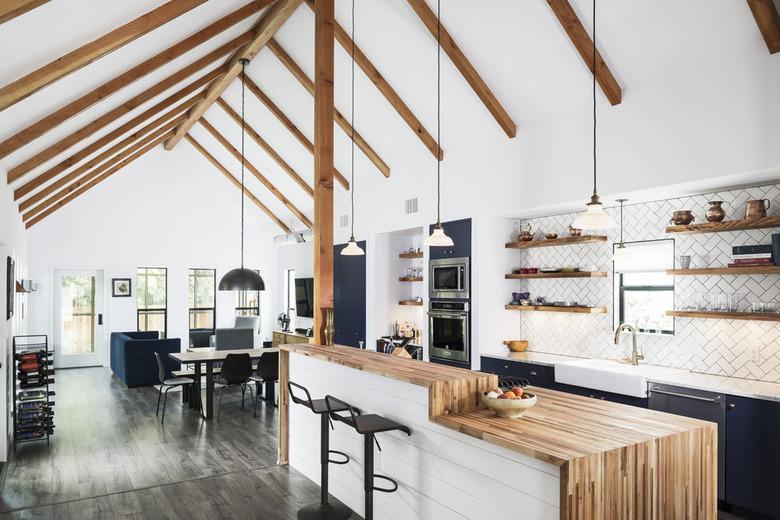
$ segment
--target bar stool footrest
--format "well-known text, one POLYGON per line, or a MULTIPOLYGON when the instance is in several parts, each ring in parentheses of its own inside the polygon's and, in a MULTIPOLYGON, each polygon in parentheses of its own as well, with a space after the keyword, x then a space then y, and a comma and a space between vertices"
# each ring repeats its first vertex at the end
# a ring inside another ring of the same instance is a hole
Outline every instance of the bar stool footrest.
POLYGON ((331 458, 328 459, 328 462, 333 464, 344 465, 349 463, 350 459, 349 455, 340 451, 334 450, 329 450, 329 454, 335 454, 344 457, 344 460, 335 460, 331 458))
POLYGON ((387 476, 378 474, 374 474, 372 479, 381 479, 385 481, 389 482, 394 486, 391 488, 386 488, 375 486, 377 485, 372 485, 372 490, 387 493, 392 493, 398 490, 398 483, 393 479, 387 476))
POLYGON ((297 516, 298 520, 349 520, 352 516, 352 511, 345 505, 337 501, 333 501, 325 504, 319 503, 310 505, 303 508, 298 511, 297 516))

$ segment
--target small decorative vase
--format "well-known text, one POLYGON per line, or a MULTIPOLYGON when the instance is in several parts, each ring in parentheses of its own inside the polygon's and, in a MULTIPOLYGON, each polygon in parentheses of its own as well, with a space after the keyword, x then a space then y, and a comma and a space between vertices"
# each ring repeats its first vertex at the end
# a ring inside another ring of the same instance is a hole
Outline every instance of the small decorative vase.
POLYGON ((709 201, 710 206, 706 212, 706 217, 707 221, 712 222, 720 222, 724 220, 726 213, 722 207, 723 201, 709 201))
POLYGON ((324 323, 324 327, 323 331, 325 343, 325 346, 332 346, 335 332, 334 321, 334 313, 333 308, 327 307, 323 309, 325 318, 324 323))

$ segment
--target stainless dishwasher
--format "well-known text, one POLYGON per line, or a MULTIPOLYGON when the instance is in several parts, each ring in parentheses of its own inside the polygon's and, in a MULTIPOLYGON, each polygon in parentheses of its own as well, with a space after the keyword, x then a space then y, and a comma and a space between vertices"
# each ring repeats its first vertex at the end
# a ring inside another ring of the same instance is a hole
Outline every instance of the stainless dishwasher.
POLYGON ((725 424, 726 402, 725 394, 657 383, 649 383, 648 390, 650 409, 702 420, 713 422, 717 424, 718 452, 717 468, 718 472, 718 500, 724 500, 725 488, 725 424))

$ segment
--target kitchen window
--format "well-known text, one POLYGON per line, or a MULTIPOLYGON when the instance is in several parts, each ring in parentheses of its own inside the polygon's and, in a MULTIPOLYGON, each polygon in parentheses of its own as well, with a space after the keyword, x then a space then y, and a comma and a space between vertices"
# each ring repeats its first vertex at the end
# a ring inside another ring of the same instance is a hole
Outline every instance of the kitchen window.
MULTIPOLYGON (((260 316, 260 291, 242 290, 237 291, 236 316, 260 316)), ((260 273, 257 270, 254 272, 260 273)))
POLYGON ((160 331, 160 338, 166 338, 167 328, 167 268, 160 268, 138 267, 137 272, 137 331, 160 331))
POLYGON ((664 272, 668 269, 672 269, 674 264, 674 239, 668 239, 637 242, 625 242, 627 255, 614 261, 614 297, 617 304, 613 319, 615 328, 621 323, 626 323, 634 327, 638 332, 655 334, 674 335, 674 318, 666 315, 666 311, 674 308, 674 278, 664 272))
POLYGON ((215 269, 203 269, 191 268, 189 272, 189 324, 190 330, 201 329, 215 330, 215 301, 216 273, 215 269))

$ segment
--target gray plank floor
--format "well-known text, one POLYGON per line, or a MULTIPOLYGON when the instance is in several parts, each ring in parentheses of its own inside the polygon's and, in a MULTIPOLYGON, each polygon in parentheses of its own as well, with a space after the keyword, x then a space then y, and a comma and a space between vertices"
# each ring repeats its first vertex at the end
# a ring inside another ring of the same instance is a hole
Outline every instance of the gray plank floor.
POLYGON ((234 390, 225 397, 221 422, 201 420, 197 413, 181 405, 180 394, 170 393, 164 427, 155 416, 157 393, 153 387, 127 388, 105 368, 82 368, 57 371, 55 433, 48 447, 45 442, 19 445, 9 465, 5 485, 0 496, 0 519, 113 519, 117 518, 160 519, 295 519, 298 508, 318 500, 319 488, 294 469, 276 466, 276 410, 271 404, 262 403, 254 419, 248 399, 248 411, 239 411, 240 391, 234 390))

